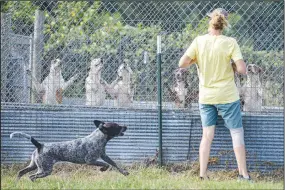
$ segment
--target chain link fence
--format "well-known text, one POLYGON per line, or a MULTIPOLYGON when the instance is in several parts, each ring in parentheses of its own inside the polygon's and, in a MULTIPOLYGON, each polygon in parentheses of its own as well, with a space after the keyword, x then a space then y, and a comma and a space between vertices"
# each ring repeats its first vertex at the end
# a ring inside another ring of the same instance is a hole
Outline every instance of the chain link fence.
MULTIPOLYGON (((257 78, 258 83, 253 83, 248 76, 236 76, 236 82, 239 89, 246 89, 248 97, 252 99, 252 110, 244 111, 243 121, 250 168, 267 170, 284 166, 283 159, 283 128, 284 120, 280 113, 283 111, 284 71, 283 60, 284 41, 283 36, 283 13, 284 2, 254 1, 103 1, 1 1, 1 140, 1 157, 8 163, 22 162, 28 159, 33 148, 29 142, 22 142, 9 138, 9 134, 15 131, 24 131, 36 137, 41 142, 51 142, 69 140, 85 136, 94 130, 93 119, 99 119, 121 123, 129 127, 125 136, 111 141, 108 145, 107 152, 116 160, 127 162, 140 162, 145 158, 145 163, 157 161, 158 152, 163 154, 164 162, 179 162, 187 160, 197 161, 202 131, 198 109, 198 101, 199 85, 196 67, 192 66, 184 72, 177 71, 178 61, 195 37, 207 33, 209 19, 205 14, 219 7, 225 8, 229 13, 230 30, 225 30, 225 35, 231 36, 237 39, 247 64, 254 64, 261 68, 257 78), (161 90, 158 86, 157 36, 161 36, 162 61, 161 66, 161 90), (162 118, 158 117, 158 93, 162 91, 162 118), (185 89, 174 89, 181 74, 185 89), (161 133, 158 119, 162 120, 163 128, 162 138, 158 138, 161 133), (181 103, 179 93, 186 101, 181 103), (268 165, 269 161, 276 165, 268 165), (266 127, 270 121, 270 128, 266 127)), ((236 167, 232 150, 230 133, 225 128, 217 127, 213 148, 213 156, 219 158, 220 163, 212 166, 218 168, 236 167)), ((220 117, 216 126, 224 126, 220 117)), ((246 99, 244 94, 241 99, 246 99)))
POLYGON ((178 60, 195 37, 207 33, 208 21, 206 13, 218 7, 223 7, 230 13, 229 20, 232 27, 224 33, 236 38, 241 47, 244 58, 247 64, 257 64, 262 70, 259 74, 259 83, 246 83, 249 77, 245 76, 237 76, 239 88, 245 86, 250 95, 256 97, 251 93, 257 93, 262 100, 262 108, 257 108, 252 111, 265 111, 280 110, 283 103, 283 90, 284 86, 283 69, 283 2, 249 2, 175 1, 171 2, 149 1, 123 1, 119 2, 97 1, 82 1, 78 2, 48 1, 23 2, 9 1, 2 2, 1 19, 1 102, 25 103, 36 104, 92 106, 140 108, 157 108, 157 94, 156 41, 157 35, 162 35, 162 83, 163 107, 173 109, 189 108, 197 112, 198 92, 198 80, 196 70, 194 66, 187 71, 184 82, 188 83, 186 99, 191 103, 182 105, 175 103, 177 99, 173 85, 177 83, 174 70, 178 67, 178 60))

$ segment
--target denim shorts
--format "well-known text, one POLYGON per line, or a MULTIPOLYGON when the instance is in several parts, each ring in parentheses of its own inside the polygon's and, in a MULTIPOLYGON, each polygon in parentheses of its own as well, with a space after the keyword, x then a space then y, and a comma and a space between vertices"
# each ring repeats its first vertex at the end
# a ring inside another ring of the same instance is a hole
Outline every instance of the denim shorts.
POLYGON ((228 129, 239 128, 243 127, 242 126, 242 120, 240 104, 240 100, 231 103, 221 104, 199 104, 200 115, 201 117, 202 126, 205 127, 216 125, 218 116, 218 112, 219 112, 224 121, 225 125, 228 129))

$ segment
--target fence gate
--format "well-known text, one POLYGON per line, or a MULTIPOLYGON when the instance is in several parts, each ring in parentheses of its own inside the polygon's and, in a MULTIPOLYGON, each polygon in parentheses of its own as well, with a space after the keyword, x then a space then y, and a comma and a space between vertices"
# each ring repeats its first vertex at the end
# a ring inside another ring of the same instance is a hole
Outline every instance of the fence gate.
POLYGON ((29 77, 28 73, 30 69, 31 63, 32 49, 32 37, 28 36, 14 34, 11 28, 11 14, 1 14, 1 75, 1 102, 11 102, 30 103, 30 88, 29 77))

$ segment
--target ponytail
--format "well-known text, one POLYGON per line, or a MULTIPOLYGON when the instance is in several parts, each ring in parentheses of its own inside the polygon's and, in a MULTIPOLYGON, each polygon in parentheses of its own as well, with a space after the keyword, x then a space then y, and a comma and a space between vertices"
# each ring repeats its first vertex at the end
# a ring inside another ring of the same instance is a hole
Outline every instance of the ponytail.
POLYGON ((227 20, 223 14, 220 14, 216 12, 213 12, 212 14, 212 18, 209 24, 210 24, 210 27, 214 28, 216 30, 223 30, 229 26, 229 24, 227 20))

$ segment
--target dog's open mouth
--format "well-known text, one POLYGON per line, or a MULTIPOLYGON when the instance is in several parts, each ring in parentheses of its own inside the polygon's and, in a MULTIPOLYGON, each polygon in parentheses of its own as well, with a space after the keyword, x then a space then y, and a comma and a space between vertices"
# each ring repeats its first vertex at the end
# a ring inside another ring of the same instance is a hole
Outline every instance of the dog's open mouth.
POLYGON ((121 129, 119 136, 123 136, 125 131, 127 130, 127 127, 122 127, 122 131, 121 129))

